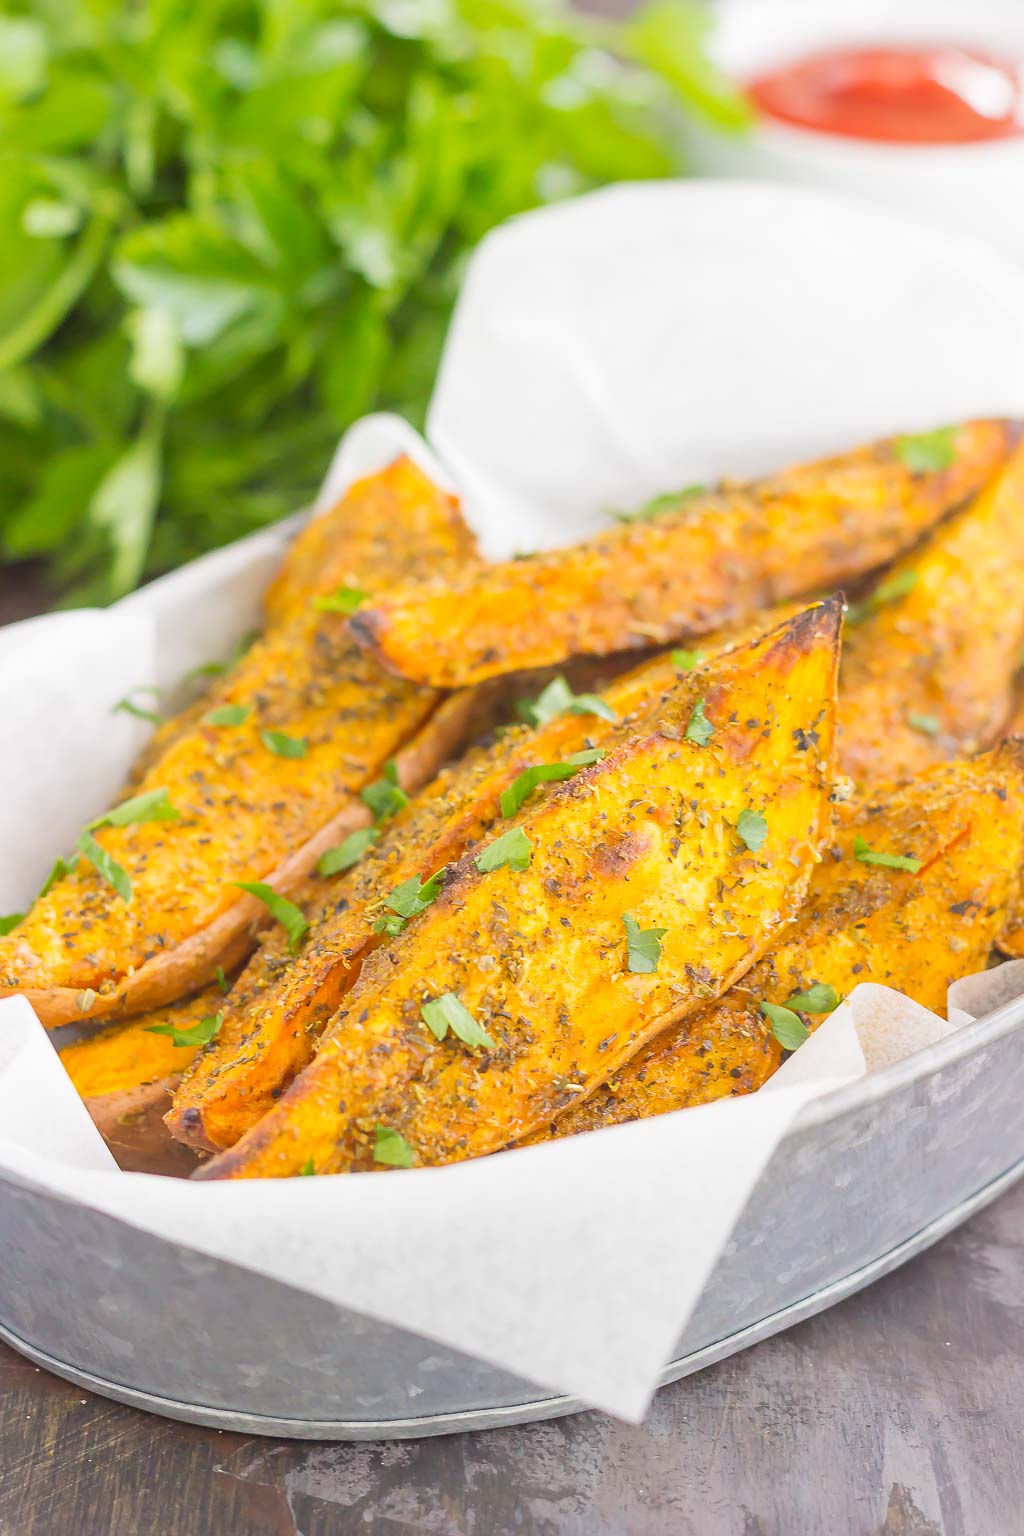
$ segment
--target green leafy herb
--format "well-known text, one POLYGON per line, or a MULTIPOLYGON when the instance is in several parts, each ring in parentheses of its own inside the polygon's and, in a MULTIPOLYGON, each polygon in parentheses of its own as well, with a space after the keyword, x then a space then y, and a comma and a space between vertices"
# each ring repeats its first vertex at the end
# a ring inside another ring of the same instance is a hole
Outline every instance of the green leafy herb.
POLYGON ((912 569, 907 569, 883 579, 868 597, 861 602, 848 605, 845 622, 848 627, 856 627, 879 610, 909 594, 917 586, 921 573, 912 569))
POLYGON ((400 933, 408 921, 431 905, 439 893, 445 872, 443 867, 426 881, 422 883, 414 876, 394 888, 383 900, 382 904, 390 911, 375 922, 373 930, 393 937, 400 933))
POLYGON ((179 1047, 204 1045, 216 1037, 220 1030, 225 1015, 220 1010, 214 1015, 206 1015, 192 1027, 182 1029, 171 1023, 146 1027, 147 1032, 169 1036, 174 1046, 179 1047))
POLYGON ((232 669, 259 636, 259 631, 253 630, 244 634, 224 661, 215 661, 197 665, 184 674, 183 682, 222 676, 232 669))
POLYGON ((167 789, 157 789, 126 800, 87 824, 87 829, 93 831, 105 826, 118 827, 156 822, 175 821, 180 820, 180 812, 170 803, 167 789))
POLYGON ((714 725, 706 718, 705 707, 705 699, 700 699, 694 707, 684 734, 686 739, 701 747, 706 746, 714 733, 714 725))
POLYGON ((502 834, 478 854, 475 860, 476 868, 482 873, 490 872, 507 865, 514 870, 523 871, 529 866, 532 854, 532 844, 526 832, 521 828, 513 828, 502 834))
POLYGON ((495 1043, 465 1007, 455 993, 449 992, 434 1000, 424 1003, 421 1008, 421 1016, 437 1040, 443 1041, 449 1029, 460 1041, 473 1048, 497 1049, 495 1043))
POLYGON ((565 713, 580 715, 592 714, 613 723, 618 719, 615 711, 600 697, 592 693, 574 694, 567 680, 561 675, 551 681, 534 700, 520 700, 516 708, 523 719, 534 726, 540 726, 565 713))
POLYGON ((394 760, 389 760, 385 766, 382 778, 365 787, 360 793, 360 797, 374 816, 375 822, 379 823, 391 818, 409 803, 409 795, 399 786, 397 766, 394 760))
POLYGON ((122 866, 95 840, 90 831, 86 830, 80 835, 77 846, 79 851, 125 902, 130 903, 132 896, 132 888, 130 878, 122 866))
POLYGON ((24 919, 26 913, 13 913, 0 918, 0 936, 5 936, 15 929, 24 919))
POLYGON ((313 598, 313 607, 318 610, 336 613, 348 616, 352 614, 366 601, 368 594, 358 588, 343 585, 330 594, 313 598))
POLYGON ((810 1031, 797 1014, 787 1007, 762 1001, 759 1009, 770 1021, 774 1037, 785 1050, 794 1051, 809 1037, 810 1031))
POLYGON ((710 488, 705 484, 694 483, 678 491, 658 494, 636 509, 628 512, 617 511, 612 514, 617 521, 624 523, 644 522, 678 509, 691 499, 707 494, 710 488))
POLYGON ((58 856, 40 891, 37 900, 46 896, 58 882, 74 871, 75 865, 74 859, 66 859, 58 856))
POLYGON ((309 1157, 306 1162, 300 1170, 300 1176, 316 1176, 316 1171, 315 1165, 313 1157, 309 1157))
POLYGON ((215 979, 219 989, 222 994, 227 994, 230 989, 231 984, 226 977, 225 972, 222 966, 217 966, 215 972, 215 979))
POLYGON ((855 858, 866 864, 906 871, 912 873, 917 873, 921 867, 921 861, 912 857, 888 853, 871 849, 863 837, 859 835, 855 838, 854 851, 855 858))
POLYGON ((749 851, 756 853, 761 849, 768 835, 768 823, 763 815, 750 809, 745 809, 740 813, 736 825, 736 832, 749 851))
POLYGON ((358 829, 347 836, 341 844, 323 854, 318 862, 317 869, 321 876, 330 876, 346 871, 359 862, 369 849, 380 838, 380 831, 375 827, 365 827, 358 829))
POLYGON ((602 760, 607 754, 601 749, 589 749, 575 754, 562 762, 534 766, 524 771, 500 794, 500 811, 506 819, 516 814, 528 797, 538 785, 547 782, 559 781, 572 777, 580 768, 602 760))
POLYGON ((226 705, 212 709, 203 716, 203 723, 215 727, 236 727, 244 723, 251 713, 251 707, 240 705, 226 705))
POLYGON ((683 672, 689 672, 706 659, 705 653, 697 649, 689 649, 684 648, 673 650, 670 655, 670 659, 674 668, 683 672))
POLYGON ((786 1007, 791 1010, 815 1015, 828 1014, 837 1008, 841 1000, 835 989, 830 984, 815 983, 804 991, 795 993, 786 1000, 786 1007))
POLYGON ((308 748, 306 739, 292 736, 286 733, 274 730, 262 730, 259 738, 267 750, 280 757, 291 759, 298 759, 306 756, 308 748))
POLYGON ((938 717, 914 711, 910 711, 907 716, 907 721, 911 728, 923 734, 934 736, 938 734, 941 728, 941 722, 938 717))
MULTIPOLYGON (((156 726, 162 725, 164 717, 154 710, 143 707, 135 703, 130 693, 120 700, 113 706, 112 713, 124 713, 156 726)), ((159 699, 159 689, 147 687, 132 690, 136 693, 144 693, 159 699)))
POLYGON ((377 1163, 400 1168, 408 1168, 413 1166, 415 1155, 413 1149, 400 1133, 378 1123, 375 1129, 374 1159, 377 1163))
POLYGON ((914 474, 944 470, 954 464, 956 457, 956 436, 954 427, 949 426, 918 435, 904 436, 897 439, 895 446, 896 456, 914 474))
POLYGON ((302 939, 309 927, 308 921, 299 907, 273 890, 271 886, 263 882, 235 882, 236 886, 254 896, 264 903, 273 918, 283 926, 288 937, 290 953, 294 955, 299 949, 302 939))
POLYGON ((623 920, 627 935, 628 968, 630 972, 638 974, 654 973, 657 969, 661 952, 661 940, 667 932, 667 928, 654 928, 647 930, 641 930, 634 917, 624 913, 623 920))

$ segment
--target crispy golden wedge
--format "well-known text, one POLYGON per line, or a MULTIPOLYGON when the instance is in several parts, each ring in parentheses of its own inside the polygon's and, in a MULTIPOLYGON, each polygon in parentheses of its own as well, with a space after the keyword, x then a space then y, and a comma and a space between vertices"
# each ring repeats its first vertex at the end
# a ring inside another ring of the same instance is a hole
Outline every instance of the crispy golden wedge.
MULTIPOLYGON (((981 758, 935 767, 881 803, 862 809, 855 823, 839 829, 833 851, 815 868, 807 903, 778 946, 750 970, 722 1000, 661 1035, 587 1102, 564 1113, 538 1140, 594 1129, 757 1089, 776 1068, 782 1052, 758 1003, 782 1004, 817 983, 829 984, 840 997, 861 982, 875 981, 902 991, 937 1013, 944 1015, 948 986, 959 977, 984 968, 1011 892, 1015 863, 1024 853, 1024 744, 1017 740, 981 758), (912 856, 922 863, 917 873, 865 864, 854 856, 858 837, 873 850, 912 856)), ((813 1030, 824 1015, 803 1014, 804 1022, 813 1030)))
POLYGON ((932 764, 990 745, 1002 732, 1013 704, 1013 683, 1024 638, 1024 447, 1020 445, 1001 472, 974 501, 886 574, 876 590, 877 611, 870 612, 871 598, 861 608, 863 623, 847 623, 840 677, 840 766, 863 792, 880 783, 903 781, 932 764))
POLYGON ((574 546, 463 573, 456 579, 397 590, 359 610, 353 632, 387 667, 399 675, 445 687, 462 686, 517 668, 553 664, 572 654, 599 654, 657 643, 751 618, 759 609, 801 593, 828 590, 890 561, 948 512, 975 494, 1002 465, 1019 433, 1016 423, 978 420, 956 429, 956 457, 950 468, 914 474, 901 459, 900 439, 886 440, 839 457, 796 467, 770 478, 688 500, 648 521, 620 526, 574 546))
POLYGON ((664 1028, 722 993, 771 942, 779 927, 798 909, 828 827, 840 606, 835 600, 809 610, 752 647, 729 653, 703 673, 704 697, 695 707, 688 685, 673 691, 603 759, 536 797, 504 825, 529 838, 530 866, 479 871, 476 860, 494 839, 470 849, 451 873, 439 898, 366 962, 358 983, 329 1028, 320 1052, 270 1113, 235 1146, 199 1171, 202 1177, 225 1178, 293 1175, 309 1163, 320 1172, 372 1167, 378 1125, 406 1139, 419 1163, 442 1163, 486 1153, 524 1138, 596 1088, 664 1028), (476 1050, 451 1034, 439 1041, 420 1015, 423 1004, 452 993, 489 1038, 476 1050), (658 967, 645 974, 627 967, 627 914, 643 930, 664 929, 658 967), (765 816, 768 832, 760 852, 749 852, 736 827, 749 810, 765 816), (817 749, 808 751, 806 732, 817 730, 817 749))
MULTIPOLYGON (((232 969, 252 947, 252 925, 267 914, 257 898, 239 893, 235 881, 265 882, 286 893, 298 885, 324 851, 369 816, 358 794, 415 737, 406 760, 407 788, 425 783, 460 740, 475 703, 469 694, 440 703, 434 691, 389 678, 353 644, 344 615, 308 608, 266 632, 210 697, 210 709, 238 708, 245 716, 237 723, 211 723, 207 714, 170 744, 136 787, 139 793, 163 789, 180 819, 98 829, 94 839, 131 881, 131 901, 125 901, 85 858, 35 906, 20 927, 0 941, 0 995, 24 992, 48 1026, 151 1010, 211 981, 218 966, 232 969)), ((424 508, 425 484, 414 486, 408 524, 394 517, 387 543, 377 536, 373 546, 381 563, 365 570, 364 584, 387 581, 394 569, 415 564, 417 529, 429 524, 424 508)), ((465 540, 448 498, 435 491, 432 552, 444 527, 451 530, 452 565, 461 561, 465 540)))

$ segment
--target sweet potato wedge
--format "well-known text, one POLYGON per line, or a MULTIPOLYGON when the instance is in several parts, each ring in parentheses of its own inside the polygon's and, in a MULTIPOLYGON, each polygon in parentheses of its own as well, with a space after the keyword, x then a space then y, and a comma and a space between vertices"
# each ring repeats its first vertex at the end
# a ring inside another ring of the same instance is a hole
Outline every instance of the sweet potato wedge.
POLYGON ((235 1146, 198 1171, 203 1178, 235 1178, 371 1168, 380 1131, 427 1165, 481 1155, 522 1139, 592 1091, 663 1029, 719 995, 762 953, 803 900, 814 861, 828 833, 840 603, 817 605, 750 648, 729 653, 703 673, 704 696, 695 704, 687 686, 673 691, 604 757, 509 814, 504 826, 529 840, 527 867, 477 868, 493 838, 469 850, 449 874, 438 897, 365 963, 359 981, 328 1028, 320 1052, 269 1114, 235 1146), (420 1014, 423 1005, 440 1002, 456 1015, 450 1035, 420 1014), (628 915, 644 957, 627 949, 628 915))
POLYGON ((685 500, 648 521, 620 526, 574 546, 463 573, 450 583, 433 582, 395 591, 363 607, 354 617, 353 632, 394 673, 441 687, 463 686, 508 670, 556 663, 573 654, 597 654, 660 643, 746 619, 773 602, 842 585, 893 559, 950 510, 974 495, 1000 467, 1019 433, 1016 423, 978 420, 955 430, 955 458, 948 468, 914 472, 901 439, 886 440, 842 456, 793 468, 773 477, 685 500))
POLYGON ((861 793, 884 781, 903 781, 932 764, 991 745, 1004 729, 1013 704, 1013 683, 1024 638, 1024 445, 1019 445, 1002 470, 967 508, 949 520, 884 576, 871 597, 850 611, 864 615, 861 623, 847 623, 840 677, 839 763, 861 793))
MULTIPOLYGON (((1024 743, 1017 741, 979 758, 933 768, 880 803, 862 809, 855 822, 838 830, 833 850, 815 869, 806 905, 776 948, 746 973, 722 999, 657 1038, 587 1102, 564 1113, 538 1140, 589 1130, 757 1089, 774 1072, 782 1052, 758 1003, 783 1004, 816 984, 826 984, 840 997, 860 982, 875 981, 903 991, 938 1014, 944 1014, 947 988, 956 978, 984 968, 1011 892, 1014 863, 1024 852, 1024 743), (873 850, 915 857, 922 867, 916 872, 864 864, 855 855, 858 838, 873 850)), ((825 1015, 803 1013, 803 1021, 813 1030, 825 1015)))
MULTIPOLYGON (((178 819, 101 827, 94 842, 130 883, 129 901, 85 857, 36 904, 21 925, 0 941, 0 994, 25 993, 47 1025, 147 1011, 204 986, 219 966, 232 969, 251 948, 253 923, 266 916, 261 902, 238 891, 236 881, 265 882, 284 894, 296 887, 324 851, 369 817, 358 795, 410 741, 404 760, 408 788, 423 784, 458 744, 476 705, 470 693, 441 702, 435 691, 390 678, 353 644, 344 615, 306 608, 259 639, 212 696, 210 711, 169 745, 136 787, 141 794, 163 790, 178 819)), ((416 532, 425 519, 420 488, 416 489, 409 526, 393 521, 386 565, 366 570, 365 583, 388 579, 388 569, 414 558, 416 532)), ((447 527, 452 513, 445 497, 438 515, 447 527)))

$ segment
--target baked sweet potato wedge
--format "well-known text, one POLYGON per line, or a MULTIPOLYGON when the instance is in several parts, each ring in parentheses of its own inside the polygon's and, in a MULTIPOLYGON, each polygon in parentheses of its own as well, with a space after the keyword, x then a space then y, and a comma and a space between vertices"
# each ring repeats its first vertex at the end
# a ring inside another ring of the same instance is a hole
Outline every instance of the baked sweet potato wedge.
POLYGON ((365 963, 358 982, 329 1027, 318 1054, 270 1113, 236 1145, 198 1171, 202 1177, 232 1178, 371 1168, 384 1144, 426 1165, 477 1156, 521 1140, 596 1088, 662 1030, 720 994, 761 954, 802 902, 815 859, 828 834, 840 604, 836 599, 809 610, 753 646, 726 654, 703 673, 704 695, 695 702, 688 685, 673 690, 605 756, 517 808, 517 794, 506 800, 505 842, 485 838, 448 872, 439 895, 365 963))
POLYGON ((840 678, 839 764, 861 793, 884 781, 899 782, 935 763, 991 745, 1004 729, 1013 704, 1013 684, 1024 636, 1024 445, 1019 445, 1001 471, 967 508, 945 523, 887 573, 863 603, 852 606, 845 633, 840 678))
POLYGON ((353 621, 354 634, 394 673, 441 687, 465 686, 504 671, 556 663, 573 654, 598 654, 661 643, 746 619, 775 602, 836 587, 895 558, 944 515, 978 492, 1003 463, 1020 431, 1015 423, 990 420, 965 423, 953 433, 954 460, 945 468, 917 470, 906 439, 889 439, 838 457, 796 467, 769 478, 683 499, 651 520, 622 525, 576 545, 485 568, 469 569, 451 583, 433 582, 393 592, 360 608, 353 621))
MULTIPOLYGON (((260 638, 212 696, 208 712, 170 744, 137 785, 138 794, 162 801, 161 818, 99 827, 90 832, 92 858, 81 857, 0 944, 0 995, 24 993, 47 1025, 147 1011, 204 986, 219 966, 231 970, 253 946, 253 924, 267 915, 259 899, 239 891, 237 882, 264 882, 283 894, 295 888, 329 847, 370 817, 359 793, 380 776, 387 762, 403 752, 407 789, 422 785, 459 743, 476 704, 469 692, 440 702, 437 692, 389 677, 352 642, 345 615, 307 607, 260 638)), ((393 521, 387 555, 382 540, 375 547, 383 564, 366 570, 365 585, 387 580, 395 566, 413 561, 416 533, 425 518, 421 490, 417 487, 409 524, 393 521)), ((447 527, 452 510, 444 497, 437 514, 447 527)))
MULTIPOLYGON (((782 1052, 760 1002, 784 1006, 813 987, 828 988, 837 1000, 860 982, 875 981, 902 991, 938 1014, 945 1013, 947 987, 958 978, 984 968, 1012 890, 1014 862, 1024 853, 1024 744, 1018 740, 977 759, 933 768, 883 801, 862 809, 855 822, 838 830, 834 847, 814 872, 806 905, 780 942, 717 1002, 660 1036, 586 1102, 565 1112, 538 1140, 594 1129, 758 1089, 776 1068, 782 1052), (918 870, 891 868, 861 861, 857 848, 919 861, 918 870)), ((803 1010, 801 1020, 812 1030, 826 1015, 803 1010)))

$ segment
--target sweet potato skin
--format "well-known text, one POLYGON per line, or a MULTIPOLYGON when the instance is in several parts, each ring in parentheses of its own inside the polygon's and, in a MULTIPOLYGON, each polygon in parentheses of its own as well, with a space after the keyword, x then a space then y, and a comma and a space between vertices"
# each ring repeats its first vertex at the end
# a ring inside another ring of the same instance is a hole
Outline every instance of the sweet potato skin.
MULTIPOLYGON (((568 1111, 535 1140, 578 1133, 758 1089, 775 1069, 782 1053, 758 1004, 762 1001, 785 1005, 790 997, 818 982, 830 984, 841 997, 861 982, 874 981, 902 991, 940 1015, 945 1013, 947 988, 956 978, 984 968, 1012 890, 1014 862, 1024 851, 1024 744, 1016 743, 977 759, 933 768, 886 799, 862 809, 853 824, 838 828, 833 846, 814 872, 806 905, 773 951, 759 961, 722 999, 661 1036, 587 1102, 568 1111), (916 856, 923 865, 918 874, 862 864, 853 855, 858 835, 872 848, 916 856)), ((824 1016, 803 1015, 812 1030, 824 1016)))
POLYGON ((856 625, 847 625, 840 676, 840 766, 863 794, 882 782, 901 782, 931 765, 990 745, 999 737, 1013 705, 1013 683, 1024 638, 1024 446, 1020 444, 1002 470, 971 504, 936 530, 920 548, 904 558, 884 577, 885 586, 909 588, 856 625))
POLYGON ((821 604, 748 650, 734 652, 704 672, 706 714, 717 728, 704 747, 684 735, 693 710, 669 697, 606 757, 527 805, 509 825, 523 827, 534 848, 529 868, 478 874, 471 849, 456 867, 439 898, 398 937, 371 957, 313 1061, 269 1114, 232 1149, 198 1171, 201 1177, 281 1176, 296 1173, 310 1157, 318 1172, 371 1167, 374 1126, 382 1123, 407 1138, 420 1163, 436 1164, 481 1155, 522 1139, 589 1093, 660 1031, 722 992, 769 943, 803 898, 812 865, 827 832, 840 605, 821 604), (419 1019, 421 1002, 452 990, 496 1042, 485 1054, 471 1051, 451 1036, 439 1042, 419 1019), (638 975, 626 969, 624 911, 643 927, 665 926, 660 966, 638 975), (763 809, 771 830, 759 854, 747 852, 734 829, 741 810, 763 809), (800 746, 812 728, 819 734, 815 752, 800 746))
POLYGON ((774 477, 694 499, 649 521, 620 526, 577 545, 467 572, 445 586, 437 582, 395 591, 358 611, 353 632, 392 672, 441 687, 463 686, 507 670, 555 663, 572 654, 602 654, 704 632, 726 622, 740 622, 773 603, 805 593, 827 590, 893 560, 941 517, 976 493, 1002 464, 1019 432, 1015 423, 979 420, 957 428, 955 461, 948 469, 914 474, 903 462, 893 439, 842 456, 791 469, 774 477))
MULTIPOLYGON (((265 880, 286 894, 309 872, 322 852, 368 818, 357 794, 438 710, 437 692, 388 677, 353 644, 345 617, 307 608, 268 631, 210 696, 209 708, 239 705, 250 712, 238 726, 212 726, 203 717, 173 740, 136 786, 138 793, 164 788, 180 820, 97 830, 95 839, 129 875, 133 900, 126 904, 85 860, 32 908, 24 923, 0 941, 0 996, 23 992, 48 1026, 146 1011, 202 986, 220 966, 232 969, 252 949, 252 926, 266 915, 259 901, 239 893, 234 882, 265 880), (305 755, 287 758, 269 749, 262 733, 269 730, 306 741, 305 755)), ((416 562, 414 534, 395 517, 387 544, 376 541, 389 568, 367 569, 366 581, 387 580, 389 571, 416 562)), ((440 706, 446 756, 472 712, 472 697, 463 695, 440 706)), ((412 508, 414 530, 425 518, 419 499, 412 508)), ((441 512, 447 528, 451 514, 445 497, 441 512)), ((425 765, 428 778, 442 757, 425 765)))

